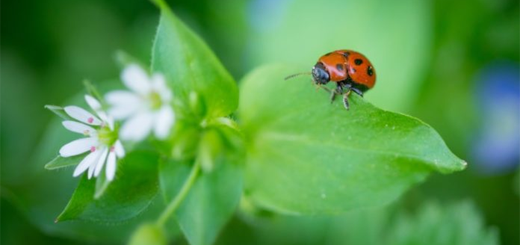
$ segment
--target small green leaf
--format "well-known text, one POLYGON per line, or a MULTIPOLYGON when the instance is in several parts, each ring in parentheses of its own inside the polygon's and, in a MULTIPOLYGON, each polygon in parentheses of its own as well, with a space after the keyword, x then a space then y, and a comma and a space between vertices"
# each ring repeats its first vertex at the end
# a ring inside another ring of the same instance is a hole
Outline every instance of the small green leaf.
POLYGON ((155 224, 151 224, 147 223, 140 226, 132 236, 128 244, 131 245, 167 245, 167 240, 165 234, 161 227, 160 227, 155 224))
POLYGON ((88 94, 89 94, 98 100, 98 101, 102 102, 103 100, 103 98, 95 86, 88 80, 84 80, 83 83, 86 90, 88 94))
POLYGON ((320 213, 340 213, 356 208, 382 205, 393 201, 413 184, 420 182, 432 171, 447 173, 464 170, 466 163, 451 153, 439 135, 429 126, 417 119, 404 115, 378 109, 354 93, 350 95, 351 110, 344 109, 340 99, 331 104, 329 100, 329 94, 322 91, 315 91, 308 78, 303 78, 286 81, 282 79, 299 69, 282 66, 269 66, 258 69, 244 79, 242 83, 239 114, 247 144, 246 178, 247 190, 254 202, 265 207, 282 212, 311 214, 320 213))
MULTIPOLYGON (((212 244, 216 238, 219 232, 234 212, 241 196, 242 190, 242 173, 240 169, 237 165, 229 163, 223 163, 213 166, 215 167, 211 173, 202 173, 198 178, 179 208, 176 212, 176 218, 189 243, 193 245, 197 245, 212 244)), ((176 196, 190 171, 190 165, 171 161, 163 164, 160 172, 161 184, 161 188, 167 201, 171 200, 176 196)))
POLYGON ((63 108, 63 107, 52 105, 46 105, 45 108, 48 109, 63 119, 68 120, 74 120, 71 117, 66 114, 63 108))
POLYGON ((71 166, 79 164, 86 154, 82 154, 80 155, 69 157, 65 157, 57 156, 51 161, 44 166, 46 170, 52 170, 71 166))
MULTIPOLYGON (((94 198, 96 191, 96 179, 89 179, 84 175, 67 206, 57 219, 57 221, 74 220, 84 220, 114 222, 124 221, 137 215, 147 208, 150 202, 157 192, 158 178, 157 174, 158 168, 158 158, 157 154, 149 152, 136 152, 130 153, 124 158, 118 162, 118 168, 116 172, 116 177, 104 191, 103 195, 97 199, 94 198)), ((103 182, 98 185, 98 192, 103 189, 103 182)))
POLYGON ((238 91, 236 83, 232 77, 201 38, 183 24, 171 11, 163 1, 155 1, 161 10, 161 17, 154 44, 152 54, 152 70, 162 72, 166 77, 168 82, 176 97, 183 101, 185 105, 189 105, 190 95, 194 92, 199 96, 206 110, 206 117, 210 118, 229 115, 236 110, 238 103, 238 91))

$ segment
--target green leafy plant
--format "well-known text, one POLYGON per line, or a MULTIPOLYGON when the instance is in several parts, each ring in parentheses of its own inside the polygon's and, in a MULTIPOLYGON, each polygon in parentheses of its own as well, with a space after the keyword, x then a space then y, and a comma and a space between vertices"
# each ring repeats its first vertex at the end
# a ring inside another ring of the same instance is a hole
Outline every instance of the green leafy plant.
MULTIPOLYGON (((316 91, 302 79, 284 82, 285 76, 301 69, 284 65, 275 65, 258 68, 241 81, 240 95, 235 81, 204 42, 178 19, 163 1, 156 0, 162 14, 153 47, 151 70, 154 74, 162 74, 175 99, 170 102, 175 111, 175 123, 169 137, 161 140, 151 137, 140 143, 134 144, 125 143, 126 154, 117 164, 116 178, 112 181, 93 180, 83 176, 67 206, 56 221, 79 220, 118 223, 131 219, 147 209, 158 192, 164 201, 161 213, 138 228, 131 239, 130 244, 166 244, 168 231, 177 230, 177 224, 190 244, 212 244, 220 231, 236 210, 241 199, 253 206, 288 214, 338 214, 368 206, 382 206, 395 200, 412 185, 422 181, 432 172, 448 173, 463 170, 467 164, 451 153, 441 138, 430 126, 412 117, 379 109, 356 95, 351 95, 351 111, 345 111, 339 103, 328 104, 328 94, 316 91)), ((58 158, 46 165, 47 170, 76 165, 80 158, 58 158)), ((89 92, 102 101, 95 89, 89 88, 89 92)), ((48 107, 54 111, 60 111, 60 107, 48 107)), ((118 134, 117 124, 112 133, 118 134)))
POLYGON ((241 213, 243 222, 234 221, 218 244, 245 244, 247 240, 239 242, 233 241, 233 236, 226 236, 251 224, 255 226, 253 236, 258 237, 257 244, 271 244, 275 245, 292 244, 323 244, 338 245, 347 244, 356 245, 389 244, 395 245, 402 244, 430 244, 434 245, 447 244, 459 245, 468 244, 481 244, 492 245, 500 244, 497 227, 486 227, 483 221, 482 216, 473 202, 466 200, 453 203, 441 203, 430 201, 424 201, 415 211, 403 210, 401 201, 389 206, 371 208, 357 209, 342 215, 328 216, 294 216, 286 215, 252 216, 248 213, 241 213))

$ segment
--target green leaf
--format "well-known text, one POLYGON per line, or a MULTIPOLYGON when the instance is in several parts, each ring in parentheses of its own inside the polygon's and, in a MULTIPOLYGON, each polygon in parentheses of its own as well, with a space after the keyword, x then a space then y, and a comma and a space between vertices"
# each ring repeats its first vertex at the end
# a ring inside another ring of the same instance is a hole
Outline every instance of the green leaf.
MULTIPOLYGON (((190 244, 195 245, 212 244, 216 238, 219 232, 231 217, 235 210, 241 196, 242 190, 242 173, 240 167, 234 164, 228 162, 215 165, 213 170, 209 173, 204 173, 199 176, 179 208, 176 212, 176 218, 181 228, 190 244)), ((163 164, 160 172, 161 188, 167 201, 171 200, 177 195, 188 175, 190 171, 190 165, 178 162, 170 161, 163 164)))
POLYGON ((79 155, 70 157, 65 157, 57 156, 51 161, 44 166, 46 170, 52 170, 71 166, 79 164, 81 161, 86 155, 87 154, 83 154, 79 155))
MULTIPOLYGON (((117 222, 129 219, 137 215, 147 208, 153 197, 157 194, 158 178, 157 174, 158 168, 158 158, 157 154, 149 152, 136 152, 130 153, 124 158, 118 162, 118 168, 116 172, 116 177, 104 191, 104 193, 100 198, 96 199, 94 197, 96 190, 96 179, 89 179, 84 175, 67 206, 57 219, 57 221, 74 220, 89 220, 94 221, 117 222)), ((100 191, 102 186, 97 186, 100 191)))
POLYGON ((268 66, 256 70, 242 81, 239 115, 247 144, 246 178, 247 190, 254 202, 270 209, 288 213, 340 213, 356 208, 386 204, 394 200, 413 184, 422 181, 432 171, 447 173, 463 170, 467 164, 451 153, 439 135, 429 126, 417 119, 404 115, 378 109, 354 93, 350 95, 351 110, 344 109, 340 99, 331 104, 329 100, 329 94, 322 91, 316 91, 307 78, 284 81, 283 78, 299 69, 283 66, 268 66))
POLYGON ((48 109, 60 117, 65 120, 74 120, 71 117, 66 114, 63 107, 52 105, 46 105, 45 108, 48 109))
POLYGON ((478 245, 492 245, 499 244, 498 230, 494 228, 486 228, 481 216, 473 203, 469 202, 461 202, 456 204, 446 205, 440 205, 436 203, 428 203, 422 206, 418 213, 413 216, 405 213, 400 214, 392 226, 388 233, 388 237, 383 241, 388 244, 423 244, 425 240, 432 245, 452 244, 457 245, 471 244, 478 245))
POLYGON ((152 54, 152 70, 164 73, 172 90, 177 98, 184 102, 185 105, 189 105, 189 98, 193 91, 199 96, 207 111, 205 116, 210 118, 229 115, 236 110, 238 103, 238 91, 236 83, 232 77, 201 38, 183 24, 162 1, 156 1, 161 10, 161 17, 154 44, 152 54))

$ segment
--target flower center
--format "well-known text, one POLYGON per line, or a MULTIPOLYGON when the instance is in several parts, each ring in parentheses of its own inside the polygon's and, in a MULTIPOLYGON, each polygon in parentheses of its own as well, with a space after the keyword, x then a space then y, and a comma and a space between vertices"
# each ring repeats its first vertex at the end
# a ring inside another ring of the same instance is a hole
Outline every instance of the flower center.
POLYGON ((149 94, 149 98, 151 109, 156 110, 160 108, 162 104, 162 101, 159 93, 155 91, 154 91, 149 94))
POLYGON ((118 137, 118 135, 116 131, 112 131, 109 127, 105 125, 98 129, 97 132, 98 138, 101 143, 108 146, 112 146, 116 141, 118 137))

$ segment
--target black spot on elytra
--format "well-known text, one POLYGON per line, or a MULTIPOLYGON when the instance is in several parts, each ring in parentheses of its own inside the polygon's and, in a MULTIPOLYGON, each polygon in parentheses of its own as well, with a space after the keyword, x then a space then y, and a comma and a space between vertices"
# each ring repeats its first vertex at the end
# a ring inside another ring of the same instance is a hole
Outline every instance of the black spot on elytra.
POLYGON ((363 60, 361 59, 355 59, 354 61, 355 65, 361 65, 363 62, 363 60))
POLYGON ((342 71, 343 71, 343 65, 341 64, 337 64, 336 66, 337 70, 342 71))
POLYGON ((346 58, 348 58, 350 54, 350 52, 344 52, 342 55, 346 58))
POLYGON ((367 69, 367 74, 370 76, 374 75, 373 74, 373 67, 371 66, 370 65, 367 69))

